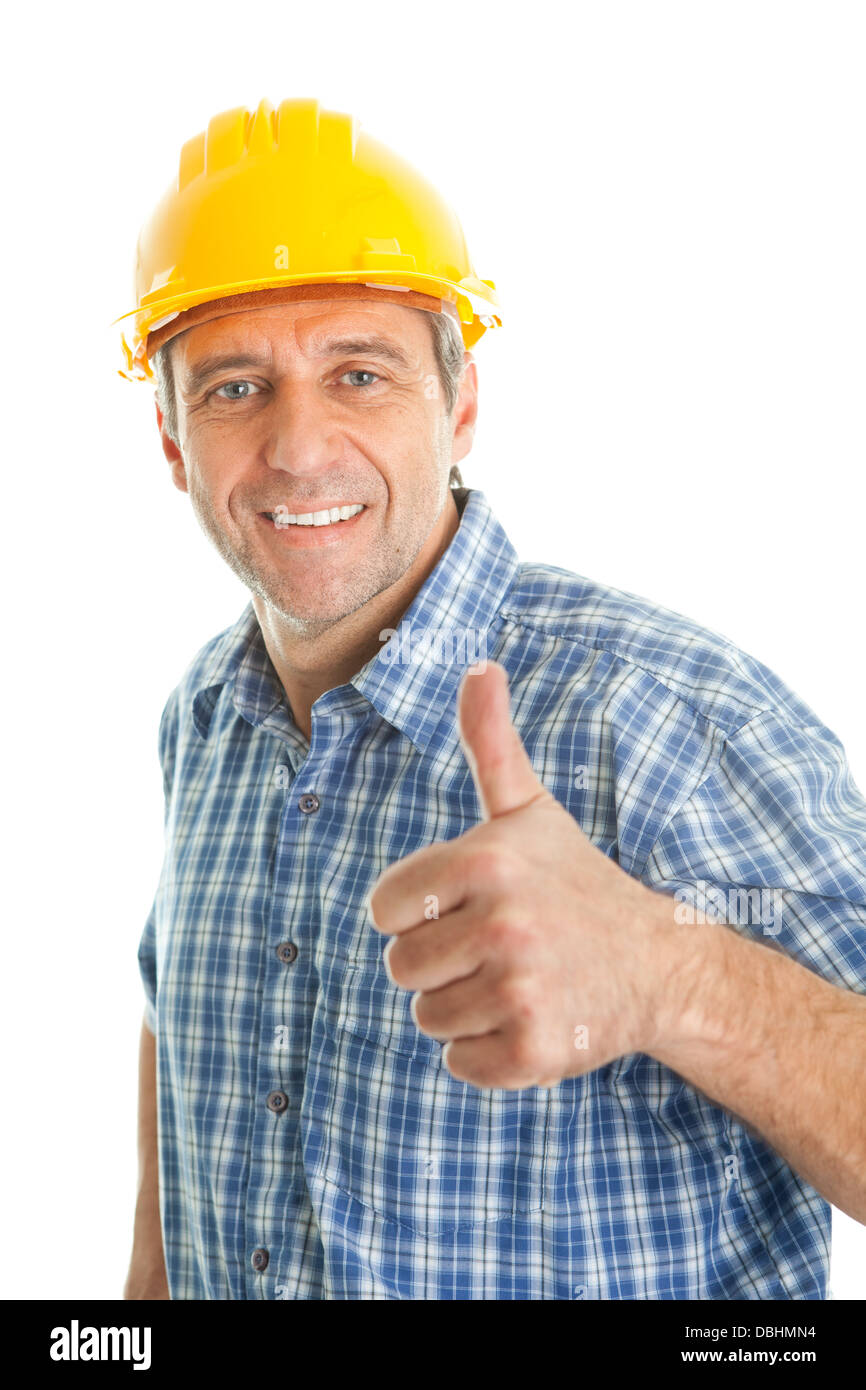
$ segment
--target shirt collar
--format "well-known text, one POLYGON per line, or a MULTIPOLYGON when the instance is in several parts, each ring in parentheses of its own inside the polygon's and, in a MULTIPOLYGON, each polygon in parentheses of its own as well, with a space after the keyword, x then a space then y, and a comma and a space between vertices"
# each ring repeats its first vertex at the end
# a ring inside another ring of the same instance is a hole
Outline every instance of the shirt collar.
MULTIPOLYGON (((487 656, 493 641, 490 629, 516 576, 519 564, 517 553, 480 489, 455 489, 455 500, 463 512, 452 540, 405 611, 395 632, 386 629, 381 648, 351 679, 349 684, 423 753, 441 725, 456 739, 456 697, 461 677, 468 665, 487 656)), ((202 682, 197 683, 193 699, 193 722, 202 738, 207 738, 212 715, 222 686, 230 686, 236 707, 251 723, 260 724, 285 696, 268 655, 251 601, 235 624, 218 638, 202 682)), ((317 703, 324 710, 333 692, 326 692, 317 703)))

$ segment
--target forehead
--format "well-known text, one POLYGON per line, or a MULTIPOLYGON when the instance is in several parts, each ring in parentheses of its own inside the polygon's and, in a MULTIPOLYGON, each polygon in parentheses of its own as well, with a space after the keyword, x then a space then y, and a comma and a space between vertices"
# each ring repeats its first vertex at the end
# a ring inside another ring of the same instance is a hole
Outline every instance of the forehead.
POLYGON ((284 353, 308 357, 326 355, 337 344, 355 339, 382 339, 392 342, 412 358, 420 358, 432 343, 428 312, 413 307, 374 302, 348 304, 345 300, 315 301, 261 307, 222 316, 197 325, 178 336, 175 342, 178 363, 192 370, 199 358, 217 351, 247 350, 264 352, 277 356, 284 353))

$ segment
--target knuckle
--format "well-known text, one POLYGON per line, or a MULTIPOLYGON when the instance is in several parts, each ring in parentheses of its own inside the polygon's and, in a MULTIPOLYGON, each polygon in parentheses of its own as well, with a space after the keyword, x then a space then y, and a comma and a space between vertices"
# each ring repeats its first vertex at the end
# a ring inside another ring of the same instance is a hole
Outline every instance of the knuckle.
POLYGON ((524 1025, 532 1022, 538 1014, 539 1000, 534 982, 526 975, 510 975, 503 978, 499 986, 500 1001, 507 1009, 512 1018, 524 1025))
POLYGON ((505 1048, 503 1060, 510 1076, 514 1078, 516 1084, 528 1085, 535 1076, 543 1070, 543 1060, 540 1056, 538 1046, 532 1035, 524 1029, 513 1029, 505 1048))
POLYGON ((501 907, 486 920, 483 928, 486 947, 499 954, 519 949, 524 943, 524 926, 521 915, 517 911, 507 907, 501 907))
POLYGON ((517 875, 517 870, 512 857, 503 846, 494 843, 472 850, 470 865, 472 874, 484 882, 485 886, 506 889, 513 884, 517 875))

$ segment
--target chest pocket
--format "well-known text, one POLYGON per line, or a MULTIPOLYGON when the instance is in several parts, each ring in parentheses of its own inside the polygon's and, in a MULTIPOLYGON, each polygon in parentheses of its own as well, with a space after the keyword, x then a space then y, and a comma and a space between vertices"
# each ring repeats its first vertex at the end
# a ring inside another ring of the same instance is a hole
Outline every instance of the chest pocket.
POLYGON ((543 1210, 546 1138, 550 1092, 536 1087, 522 1091, 482 1090, 454 1078, 443 1063, 443 1046, 419 1031, 410 1013, 411 994, 365 971, 345 971, 320 1015, 319 1054, 328 1107, 320 1175, 380 1217, 423 1237, 432 1238, 543 1210))

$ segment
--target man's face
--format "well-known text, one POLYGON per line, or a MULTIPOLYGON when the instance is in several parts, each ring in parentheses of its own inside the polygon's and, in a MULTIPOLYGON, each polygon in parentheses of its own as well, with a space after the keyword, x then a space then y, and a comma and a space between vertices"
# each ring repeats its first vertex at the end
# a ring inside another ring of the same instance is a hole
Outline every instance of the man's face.
POLYGON ((317 632, 359 608, 404 575, 445 512, 450 466, 469 452, 474 421, 475 367, 470 360, 455 412, 448 417, 426 312, 383 302, 321 300, 253 309, 198 324, 171 342, 181 452, 162 434, 177 487, 188 492, 198 521, 237 576, 299 632, 317 632), (283 524, 288 517, 361 504, 363 512, 325 525, 283 524))

